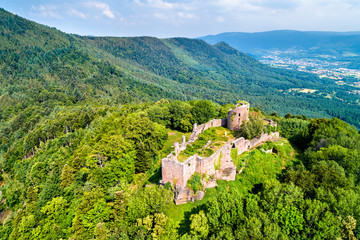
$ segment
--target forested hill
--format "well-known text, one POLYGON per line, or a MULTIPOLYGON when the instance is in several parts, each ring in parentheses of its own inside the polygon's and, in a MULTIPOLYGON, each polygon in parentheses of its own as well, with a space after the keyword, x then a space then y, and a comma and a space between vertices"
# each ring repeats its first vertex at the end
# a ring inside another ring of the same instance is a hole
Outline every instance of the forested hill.
POLYGON ((184 100, 199 99, 208 99, 221 103, 243 99, 247 100, 253 105, 259 105, 263 110, 283 115, 288 112, 315 117, 328 117, 335 116, 359 127, 360 106, 348 103, 346 95, 340 97, 337 84, 321 81, 316 76, 307 74, 270 68, 222 42, 215 45, 208 44, 203 41, 183 38, 163 39, 148 37, 122 38, 94 37, 84 37, 66 34, 54 29, 27 20, 0 9, 0 120, 4 122, 22 112, 27 117, 35 106, 39 107, 41 114, 49 114, 54 107, 60 105, 74 105, 85 102, 110 104, 151 101, 163 98, 184 100), (292 88, 305 89, 319 89, 317 93, 291 92, 292 88))
POLYGON ((337 32, 315 31, 305 31, 283 30, 277 30, 273 31, 249 33, 241 32, 230 32, 213 35, 204 36, 199 38, 211 44, 215 44, 219 42, 224 41, 228 43, 235 48, 248 53, 256 55, 262 51, 273 50, 285 50, 289 49, 298 50, 311 49, 312 47, 317 54, 332 54, 339 52, 340 55, 347 51, 359 54, 360 50, 358 43, 360 39, 360 32, 337 32))
MULTIPOLYGON (((151 103, 111 106, 59 107, 49 116, 35 116, 41 119, 37 124, 32 119, 25 124, 32 131, 22 132, 5 129, 20 138, 7 140, 10 145, 0 159, 0 240, 57 239, 138 239, 149 240, 162 239, 167 240, 184 239, 342 239, 352 240, 360 238, 360 175, 360 135, 354 127, 338 119, 309 119, 304 116, 293 116, 289 114, 284 118, 275 114, 267 115, 255 108, 250 108, 250 120, 242 125, 242 136, 250 139, 265 132, 280 131, 282 138, 278 141, 268 143, 238 155, 236 149, 230 153, 238 173, 234 181, 217 180, 218 187, 206 189, 206 195, 202 200, 175 206, 173 187, 170 183, 160 186, 161 172, 161 159, 169 155, 175 142, 180 142, 184 134, 188 140, 194 123, 204 123, 215 118, 226 118, 228 109, 235 108, 232 104, 220 105, 207 100, 187 101, 160 101, 151 103), (264 127, 264 117, 278 123, 278 127, 264 127)), ((228 129, 218 127, 206 129, 193 144, 188 145, 184 153, 190 155, 205 151, 208 155, 216 153, 214 147, 227 141, 229 136, 238 136, 240 132, 233 132, 228 129)), ((210 180, 213 175, 195 173, 186 184, 193 191, 204 190, 201 182, 210 180)))

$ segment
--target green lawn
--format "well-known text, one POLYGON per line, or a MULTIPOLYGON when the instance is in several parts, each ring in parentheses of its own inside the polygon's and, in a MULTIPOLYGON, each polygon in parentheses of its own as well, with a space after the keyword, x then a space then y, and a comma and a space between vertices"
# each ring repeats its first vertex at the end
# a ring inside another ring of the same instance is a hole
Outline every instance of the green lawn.
POLYGON ((228 130, 230 129, 222 127, 216 127, 208 129, 201 134, 200 134, 198 139, 194 142, 188 145, 186 149, 180 153, 178 157, 178 161, 182 162, 192 155, 196 154, 202 157, 209 157, 226 143, 231 141, 235 139, 235 136, 239 133, 228 130), (210 140, 211 144, 206 147, 204 147, 210 140))
POLYGON ((160 153, 161 158, 163 158, 167 156, 168 154, 174 150, 173 146, 175 142, 177 142, 181 143, 183 134, 186 138, 186 140, 188 140, 191 134, 191 132, 187 133, 180 132, 175 130, 172 130, 168 129, 168 139, 164 145, 164 146, 160 153))

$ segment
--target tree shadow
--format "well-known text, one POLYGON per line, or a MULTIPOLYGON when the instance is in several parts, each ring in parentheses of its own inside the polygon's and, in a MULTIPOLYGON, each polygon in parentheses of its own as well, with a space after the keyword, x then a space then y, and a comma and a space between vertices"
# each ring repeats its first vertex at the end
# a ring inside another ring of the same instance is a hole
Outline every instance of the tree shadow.
POLYGON ((185 234, 190 232, 190 223, 191 225, 190 216, 193 214, 197 214, 202 210, 206 210, 206 205, 204 204, 202 204, 193 208, 189 211, 184 212, 184 217, 182 221, 180 222, 178 230, 179 235, 181 236, 185 234))
POLYGON ((251 193, 256 195, 257 194, 263 190, 263 183, 257 183, 259 184, 254 184, 252 189, 248 191, 251 193))
POLYGON ((157 184, 159 183, 162 177, 161 168, 160 166, 154 173, 153 176, 152 174, 148 180, 150 183, 157 184))

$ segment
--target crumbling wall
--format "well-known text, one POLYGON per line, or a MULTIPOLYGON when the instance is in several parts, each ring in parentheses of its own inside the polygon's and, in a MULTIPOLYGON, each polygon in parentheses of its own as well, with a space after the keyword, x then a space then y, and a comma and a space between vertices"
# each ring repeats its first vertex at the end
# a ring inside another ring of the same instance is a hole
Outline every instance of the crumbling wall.
POLYGON ((196 171, 197 159, 200 156, 194 155, 186 159, 186 161, 182 163, 176 160, 176 158, 174 159, 166 158, 162 159, 162 178, 161 183, 164 184, 169 181, 173 186, 177 185, 182 187, 186 187, 187 186, 187 182, 195 172, 196 171))
POLYGON ((215 172, 214 161, 211 157, 203 158, 199 157, 196 166, 196 172, 201 173, 199 174, 215 175, 215 172))
POLYGON ((196 171, 196 167, 199 156, 197 155, 193 155, 187 159, 182 163, 183 165, 183 178, 181 182, 177 183, 179 185, 185 187, 187 186, 187 182, 196 171))
POLYGON ((220 163, 221 161, 219 172, 218 170, 216 178, 219 179, 230 181, 231 181, 235 180, 236 172, 236 167, 231 157, 231 150, 233 145, 232 143, 228 143, 221 148, 220 163))
POLYGON ((162 158, 162 181, 160 181, 164 184, 168 182, 169 182, 174 186, 175 184, 179 184, 183 185, 183 177, 184 169, 182 164, 175 159, 164 158, 163 160, 162 158))
POLYGON ((267 122, 268 125, 275 127, 277 127, 277 123, 270 119, 263 118, 265 119, 262 119, 266 122, 267 122))
POLYGON ((195 172, 209 176, 214 175, 216 179, 231 180, 235 180, 236 168, 231 158, 231 148, 237 148, 237 153, 238 155, 267 141, 274 141, 279 139, 279 132, 268 134, 263 134, 259 137, 251 140, 245 140, 243 137, 226 144, 209 157, 203 158, 197 155, 191 156, 182 163, 177 161, 177 157, 172 153, 162 160, 162 183, 170 182, 174 187, 174 184, 183 187, 187 187, 187 182, 195 172))
MULTIPOLYGON (((170 182, 175 189, 175 199, 176 205, 203 198, 204 192, 195 193, 187 188, 187 182, 195 172, 208 176, 201 180, 205 188, 209 188, 217 186, 216 179, 220 179, 230 181, 235 180, 236 172, 236 167, 231 158, 231 149, 236 147, 238 155, 267 141, 279 140, 279 133, 263 134, 259 137, 251 140, 247 140, 243 138, 239 138, 231 142, 227 143, 210 156, 205 158, 195 155, 191 156, 183 162, 177 161, 177 156, 186 149, 187 145, 197 140, 200 134, 212 127, 226 126, 231 130, 239 130, 241 125, 244 120, 248 120, 249 108, 249 104, 238 105, 234 110, 228 111, 228 119, 214 119, 204 124, 198 125, 194 123, 193 132, 187 142, 183 135, 181 143, 174 143, 174 151, 162 160, 162 179, 159 183, 163 184, 170 182)), ((275 123, 268 121, 270 125, 275 125, 275 123)))
POLYGON ((242 138, 239 138, 233 141, 233 147, 237 149, 237 154, 239 155, 244 152, 248 150, 249 148, 250 150, 250 141, 245 139, 246 138, 240 137, 242 138))
POLYGON ((197 191, 195 194, 194 191, 185 187, 183 187, 177 186, 175 189, 174 194, 175 192, 175 204, 177 205, 186 203, 192 201, 199 200, 203 199, 203 198, 205 195, 203 191, 197 191))
POLYGON ((269 141, 275 141, 279 139, 279 132, 272 132, 274 133, 266 134, 268 133, 263 134, 259 137, 254 138, 250 140, 250 148, 253 148, 264 142, 269 141))
POLYGON ((205 131, 206 130, 212 127, 219 127, 221 126, 226 127, 227 125, 227 119, 213 119, 206 123, 197 126, 196 122, 193 127, 193 131, 189 139, 189 143, 192 142, 193 142, 198 139, 199 135, 205 131))
POLYGON ((240 131, 242 123, 245 121, 248 121, 249 117, 249 109, 250 105, 248 104, 244 104, 242 105, 237 105, 236 108, 233 109, 228 112, 227 121, 227 127, 229 130, 236 131, 240 131))
POLYGON ((231 158, 231 153, 232 143, 227 143, 213 154, 206 158, 198 158, 196 172, 210 176, 214 175, 216 179, 221 179, 230 181, 235 179, 236 171, 236 167, 233 162, 231 158))

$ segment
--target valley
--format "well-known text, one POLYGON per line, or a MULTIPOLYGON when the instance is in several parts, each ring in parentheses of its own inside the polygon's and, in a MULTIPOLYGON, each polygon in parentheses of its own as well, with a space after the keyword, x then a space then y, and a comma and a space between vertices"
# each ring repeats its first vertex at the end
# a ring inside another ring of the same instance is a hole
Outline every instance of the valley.
MULTIPOLYGON (((317 92, 328 98, 338 99, 344 102, 358 105, 360 101, 358 95, 359 87, 358 83, 360 78, 360 49, 358 43, 360 36, 359 32, 306 32, 286 30, 279 30, 277 31, 250 33, 225 33, 201 37, 199 38, 213 44, 223 41, 235 48, 252 56, 264 64, 277 68, 306 73, 313 74, 319 77, 326 85, 330 82, 339 86, 337 90, 324 92, 322 87, 317 88, 317 92)), ((291 92, 291 88, 286 90, 291 92)))

